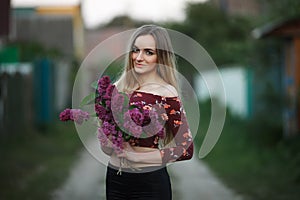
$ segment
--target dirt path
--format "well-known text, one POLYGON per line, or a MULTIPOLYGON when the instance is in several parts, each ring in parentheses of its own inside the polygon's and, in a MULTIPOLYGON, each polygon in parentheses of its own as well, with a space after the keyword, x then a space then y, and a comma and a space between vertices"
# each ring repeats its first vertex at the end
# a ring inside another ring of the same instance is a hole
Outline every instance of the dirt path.
POLYGON ((105 191, 104 184, 106 167, 91 156, 88 151, 83 151, 80 155, 78 160, 71 171, 69 177, 66 181, 61 188, 59 188, 54 192, 53 197, 54 200, 101 200, 105 199, 105 191))
POLYGON ((189 161, 180 162, 173 164, 169 166, 169 171, 171 176, 173 191, 173 200, 242 200, 242 198, 234 193, 234 192, 225 186, 210 170, 204 163, 195 157, 189 161))
MULTIPOLYGON (((168 168, 171 178, 173 191, 173 200, 241 200, 242 198, 236 195, 219 180, 209 169, 203 162, 194 157, 192 160, 188 161, 180 162, 170 165, 168 168)), ((106 167, 91 156, 87 151, 83 151, 70 173, 70 176, 62 186, 53 193, 53 200, 105 200, 105 175, 106 167)))

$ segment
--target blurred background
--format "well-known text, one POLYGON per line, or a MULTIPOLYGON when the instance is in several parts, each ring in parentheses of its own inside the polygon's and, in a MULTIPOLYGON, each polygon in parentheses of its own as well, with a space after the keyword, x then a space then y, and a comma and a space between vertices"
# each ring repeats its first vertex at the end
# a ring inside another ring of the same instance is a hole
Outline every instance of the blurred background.
MULTIPOLYGON (((79 152, 83 147, 77 135, 73 124, 58 122, 58 115, 65 107, 71 107, 72 87, 81 62, 96 45, 114 34, 146 24, 153 23, 184 33, 195 40, 205 48, 216 64, 223 78, 227 102, 218 102, 227 106, 226 122, 220 138, 214 149, 204 160, 219 178, 227 185, 246 199, 300 199, 300 0, 195 0, 161 1, 71 0, 66 1, 2 0, 0 4, 0 153, 1 157, 0 172, 0 199, 50 199, 52 193, 66 178, 79 152)), ((194 139, 198 150, 210 120, 210 98, 218 98, 218 91, 213 92, 210 96, 201 77, 194 68, 182 58, 178 58, 179 71, 187 78, 197 93, 202 117, 199 132, 194 139)), ((112 66, 107 73, 116 74, 118 69, 112 66)), ((205 77, 215 78, 208 70, 205 77)))

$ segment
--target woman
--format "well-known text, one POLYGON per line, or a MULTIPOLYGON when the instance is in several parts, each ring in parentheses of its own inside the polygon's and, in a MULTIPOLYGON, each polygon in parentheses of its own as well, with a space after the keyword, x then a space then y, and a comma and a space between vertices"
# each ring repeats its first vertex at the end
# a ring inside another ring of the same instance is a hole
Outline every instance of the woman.
POLYGON ((108 146, 102 146, 102 150, 110 156, 110 162, 107 169, 106 186, 106 191, 107 199, 137 199, 150 200, 160 199, 167 200, 172 198, 170 179, 166 168, 166 164, 172 162, 191 159, 193 154, 193 146, 192 137, 178 93, 178 86, 176 76, 176 70, 175 57, 167 31, 161 27, 153 25, 146 25, 137 29, 132 36, 129 45, 129 52, 126 58, 125 68, 120 78, 115 84, 118 90, 130 94, 130 105, 141 105, 143 109, 152 109, 156 106, 164 107, 164 112, 160 115, 164 121, 164 134, 154 133, 150 136, 146 138, 138 138, 132 136, 129 142, 124 142, 124 150, 120 153, 116 153, 108 146), (122 167, 122 174, 118 173, 119 167, 122 167))

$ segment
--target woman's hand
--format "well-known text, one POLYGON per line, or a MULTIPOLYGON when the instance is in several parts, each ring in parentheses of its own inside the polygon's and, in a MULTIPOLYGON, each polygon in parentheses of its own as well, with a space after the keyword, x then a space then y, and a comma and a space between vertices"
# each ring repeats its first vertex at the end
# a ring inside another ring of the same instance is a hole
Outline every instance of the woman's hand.
POLYGON ((122 152, 116 155, 120 158, 124 158, 130 162, 140 163, 157 164, 162 164, 162 160, 160 152, 158 149, 154 149, 150 151, 138 151, 133 148, 128 142, 124 142, 123 144, 124 148, 122 152))
POLYGON ((109 156, 111 156, 114 150, 113 150, 111 141, 108 140, 106 143, 102 143, 100 144, 101 146, 102 151, 109 156))
POLYGON ((132 162, 139 162, 138 159, 137 153, 131 146, 128 142, 124 142, 123 144, 123 148, 124 147, 122 152, 116 155, 120 158, 124 158, 129 161, 132 162))

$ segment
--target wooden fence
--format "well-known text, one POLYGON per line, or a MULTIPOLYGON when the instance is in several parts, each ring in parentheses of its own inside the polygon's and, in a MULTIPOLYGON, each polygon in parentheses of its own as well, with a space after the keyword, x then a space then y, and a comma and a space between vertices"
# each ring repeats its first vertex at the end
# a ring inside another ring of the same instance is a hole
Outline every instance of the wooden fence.
POLYGON ((32 73, 23 73, 19 71, 15 71, 3 70, 3 67, 0 73, 0 129, 1 135, 17 134, 23 131, 32 124, 33 118, 33 97, 32 84, 32 73))

